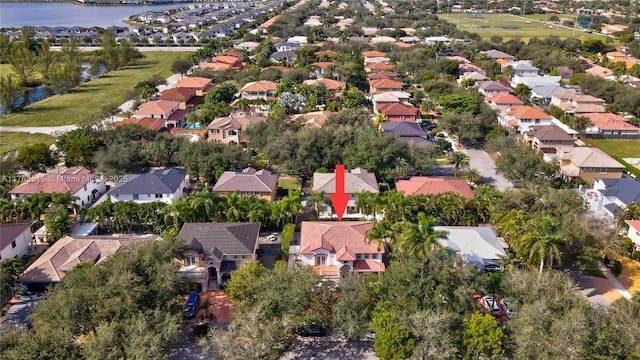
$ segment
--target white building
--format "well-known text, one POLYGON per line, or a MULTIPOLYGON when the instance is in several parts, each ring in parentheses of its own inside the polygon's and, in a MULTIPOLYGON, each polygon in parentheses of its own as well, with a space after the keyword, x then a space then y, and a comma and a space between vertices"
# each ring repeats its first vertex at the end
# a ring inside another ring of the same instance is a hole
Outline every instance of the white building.
POLYGON ((30 231, 31 223, 0 223, 0 261, 10 258, 16 257, 20 257, 27 254, 31 243, 32 238, 31 229, 30 231))
MULTIPOLYGON (((352 218, 359 219, 365 216, 356 208, 355 202, 357 198, 356 194, 363 192, 379 193, 378 183, 374 174, 360 168, 357 168, 345 173, 344 188, 344 192, 350 196, 343 218, 352 218)), ((336 193, 336 173, 313 173, 313 192, 324 192, 327 196, 336 193)), ((320 218, 326 219, 337 218, 337 215, 333 212, 333 208, 329 205, 322 205, 318 211, 320 218)))
POLYGON ((152 169, 148 174, 128 174, 124 176, 122 180, 109 191, 111 202, 126 201, 132 201, 136 203, 143 203, 157 201, 165 202, 169 204, 176 199, 183 199, 185 191, 191 187, 188 176, 185 169, 179 168, 162 168, 158 169, 152 169))

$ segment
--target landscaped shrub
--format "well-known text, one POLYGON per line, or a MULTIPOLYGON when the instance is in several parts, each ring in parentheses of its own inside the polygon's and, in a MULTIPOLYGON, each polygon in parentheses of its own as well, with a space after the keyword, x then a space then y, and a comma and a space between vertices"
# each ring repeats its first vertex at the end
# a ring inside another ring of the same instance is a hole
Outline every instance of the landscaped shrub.
POLYGON ((289 249, 293 240, 295 229, 295 224, 286 224, 282 232, 281 241, 281 248, 283 253, 287 254, 289 253, 289 249))
POLYGON ((622 249, 624 254, 631 254, 633 250, 633 244, 632 240, 628 237, 624 237, 621 241, 621 247, 622 249))
POLYGON ((617 277, 621 274, 622 270, 622 264, 620 261, 616 260, 613 262, 613 266, 611 266, 611 269, 614 275, 617 277))
POLYGON ((632 254, 631 258, 634 260, 640 260, 640 251, 634 251, 632 254))

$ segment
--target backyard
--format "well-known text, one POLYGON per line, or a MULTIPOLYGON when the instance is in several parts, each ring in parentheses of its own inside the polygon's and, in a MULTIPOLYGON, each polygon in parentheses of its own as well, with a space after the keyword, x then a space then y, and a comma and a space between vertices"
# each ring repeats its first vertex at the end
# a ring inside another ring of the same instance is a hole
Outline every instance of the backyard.
POLYGON ((26 107, 23 111, 10 114, 0 117, 0 126, 56 126, 76 124, 85 124, 106 115, 105 109, 120 105, 126 101, 125 93, 134 88, 136 84, 157 74, 165 78, 171 75, 171 66, 174 60, 186 54, 179 52, 144 52, 145 58, 140 60, 136 65, 119 70, 110 72, 98 79, 85 83, 66 94, 56 95, 26 107))
POLYGON ((617 156, 623 158, 640 158, 640 139, 589 139, 589 141, 604 151, 608 154, 613 156, 617 156))
POLYGON ((584 33, 583 30, 564 27, 553 24, 545 24, 544 19, 540 16, 527 16, 524 18, 519 16, 508 14, 475 14, 475 17, 468 14, 438 14, 439 18, 447 20, 456 24, 459 29, 478 34, 483 38, 488 39, 492 36, 499 36, 506 40, 514 38, 519 38, 525 42, 534 37, 543 38, 553 35, 562 38, 572 37, 583 38, 596 38, 604 40, 606 38, 603 34, 584 33))
POLYGON ((0 132, 0 155, 17 150, 20 146, 29 145, 41 142, 45 143, 49 145, 53 143, 55 139, 51 136, 46 134, 31 134, 27 133, 5 132, 0 132))

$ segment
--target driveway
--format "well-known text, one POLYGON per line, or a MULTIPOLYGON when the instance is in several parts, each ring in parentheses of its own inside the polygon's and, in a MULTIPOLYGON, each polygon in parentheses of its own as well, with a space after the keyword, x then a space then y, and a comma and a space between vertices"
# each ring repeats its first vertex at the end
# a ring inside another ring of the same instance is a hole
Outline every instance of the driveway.
POLYGON ((373 342, 369 341, 347 341, 328 338, 302 338, 294 344, 290 352, 284 355, 281 360, 333 360, 337 359, 352 360, 374 360, 378 359, 373 348, 373 342))
POLYGON ((503 176, 496 173, 495 166, 493 161, 486 151, 472 148, 466 148, 465 150, 469 156, 470 167, 478 170, 482 176, 482 182, 488 184, 501 191, 504 191, 512 188, 511 183, 503 176))
POLYGON ((21 296, 15 304, 11 306, 5 315, 0 320, 1 325, 12 325, 16 326, 20 328, 26 328, 28 324, 27 318, 31 311, 33 306, 40 300, 45 296, 40 293, 35 293, 27 295, 21 296))

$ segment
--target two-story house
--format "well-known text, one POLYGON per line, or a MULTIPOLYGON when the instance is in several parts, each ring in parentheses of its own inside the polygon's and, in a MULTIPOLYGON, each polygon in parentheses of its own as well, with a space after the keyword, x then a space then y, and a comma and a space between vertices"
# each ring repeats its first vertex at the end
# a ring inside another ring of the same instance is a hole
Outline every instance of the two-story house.
POLYGON ((485 96, 491 96, 495 95, 499 93, 513 93, 513 90, 508 87, 503 85, 496 81, 486 80, 488 81, 482 81, 476 82, 476 86, 477 90, 485 96))
POLYGON ((551 104, 563 110, 565 113, 579 116, 585 113, 605 113, 604 106, 607 101, 590 95, 582 95, 570 92, 554 92, 551 99, 551 104))
POLYGON ((212 86, 212 80, 208 78, 198 77, 183 77, 178 79, 176 83, 176 87, 181 88, 191 88, 196 90, 196 96, 204 96, 212 86))
POLYGON ((493 109, 522 106, 524 104, 520 99, 513 95, 509 93, 498 93, 491 96, 486 97, 485 100, 493 109))
POLYGON ((173 127, 181 128, 185 123, 187 111, 181 108, 181 102, 176 101, 156 100, 144 103, 140 105, 137 111, 133 114, 133 118, 157 118, 165 120, 165 126, 170 128, 173 127))
POLYGON ((300 43, 286 42, 280 42, 275 44, 275 47, 277 51, 289 51, 294 52, 300 48, 301 44, 300 43))
POLYGON ((83 208, 88 207, 94 203, 100 196, 106 192, 106 187, 100 176, 91 172, 88 168, 74 167, 57 172, 39 173, 33 176, 21 184, 9 191, 9 193, 12 199, 23 197, 27 197, 40 192, 48 194, 52 194, 57 193, 62 194, 69 193, 76 198, 75 203, 78 207, 83 208))
POLYGON ((627 235, 632 241, 634 245, 634 251, 640 251, 640 220, 627 220, 625 221, 629 227, 627 235))
POLYGON ((508 68, 513 69, 513 75, 524 76, 535 76, 539 74, 539 69, 531 65, 530 61, 523 60, 519 61, 515 61, 506 63, 500 66, 503 73, 508 68))
POLYGON ((387 121, 395 122, 399 121, 403 121, 415 123, 421 118, 419 114, 419 109, 410 104, 400 103, 389 103, 385 104, 377 105, 375 109, 376 114, 384 115, 387 121))
POLYGON ((259 170, 249 167, 239 172, 227 171, 221 174, 212 190, 220 195, 237 193, 243 196, 250 196, 260 198, 269 201, 275 201, 278 181, 278 175, 273 173, 265 169, 259 170))
POLYGON ((247 83, 240 89, 240 97, 244 99, 257 99, 272 100, 275 98, 275 94, 277 90, 277 83, 270 81, 256 81, 247 83))
POLYGON ((396 122, 387 122, 382 122, 381 127, 382 132, 386 132, 395 134, 403 141, 410 144, 425 143, 430 143, 429 134, 420 127, 417 123, 403 122, 404 121, 396 122))
POLYGON ((621 178, 624 166, 598 148, 594 147, 574 147, 572 148, 557 148, 556 158, 560 161, 561 172, 565 178, 579 178, 589 184, 593 184, 595 178, 619 179, 621 178))
POLYGON ((367 230, 373 227, 373 222, 314 222, 304 221, 301 225, 299 252, 295 253, 298 247, 292 246, 294 253, 296 263, 305 266, 312 266, 315 272, 328 279, 338 281, 341 277, 353 272, 368 274, 384 272, 385 268, 382 258, 385 251, 383 243, 375 240, 369 242, 365 237, 367 230))
MULTIPOLYGON (((357 168, 345 173, 344 188, 345 193, 351 195, 343 218, 355 218, 357 219, 365 217, 360 213, 355 204, 358 193, 365 192, 379 193, 379 186, 375 174, 369 172, 361 168, 357 168)), ((312 188, 314 192, 324 192, 327 196, 336 193, 335 183, 336 173, 313 173, 313 184, 312 188)), ((338 218, 330 205, 319 205, 318 212, 320 218, 338 218)))
POLYGON ((215 141, 229 144, 246 146, 248 143, 248 138, 246 135, 246 130, 248 127, 265 121, 266 117, 261 116, 243 115, 232 115, 225 117, 215 118, 207 127, 209 141, 215 141))
POLYGON ((558 147, 574 147, 575 138, 556 125, 548 125, 546 126, 531 126, 529 131, 522 133, 522 140, 527 146, 531 146, 536 151, 541 152, 543 156, 551 158, 555 157, 558 147))
POLYGON ((32 242, 31 223, 0 223, 0 261, 10 258, 17 257, 21 257, 29 253, 30 248, 29 247, 32 242))
POLYGON ((186 109, 188 104, 193 105, 188 103, 196 96, 196 90, 193 88, 179 87, 181 88, 173 88, 167 89, 161 92, 158 100, 173 102, 179 102, 179 109, 186 109))
POLYGON ((617 211, 625 209, 632 202, 640 203, 640 180, 629 178, 610 179, 602 178, 595 178, 593 184, 593 188, 582 188, 587 207, 594 214, 608 218, 613 219, 618 215, 617 211))
POLYGON ((499 116, 499 121, 502 126, 512 128, 520 132, 524 132, 529 131, 531 126, 539 126, 552 125, 552 121, 554 118, 540 110, 530 106, 519 106, 517 107, 509 108, 499 116))
POLYGON ((331 75, 329 71, 335 67, 335 63, 333 62, 328 62, 324 61, 326 62, 316 62, 311 65, 311 69, 310 76, 313 79, 317 79, 322 78, 328 75, 331 75))
POLYGON ((259 242, 260 223, 185 223, 179 233, 178 238, 184 241, 188 248, 183 259, 179 261, 180 267, 177 273, 188 281, 197 283, 201 290, 205 291, 218 289, 221 284, 229 279, 233 271, 239 269, 241 264, 246 261, 256 261, 259 242))
POLYGON ((346 87, 346 83, 341 81, 325 78, 321 78, 319 79, 312 79, 303 81, 303 83, 312 86, 317 86, 324 85, 329 92, 333 95, 335 95, 343 91, 346 87))
POLYGON ((188 176, 185 169, 181 168, 159 168, 150 170, 147 174, 128 174, 123 176, 123 179, 110 189, 109 194, 111 202, 126 201, 132 201, 138 203, 143 203, 157 201, 165 202, 169 204, 178 199, 182 199, 186 190, 191 187, 188 176))
POLYGON ((392 91, 394 92, 389 92, 378 94, 373 95, 372 98, 373 104, 373 108, 376 109, 378 105, 398 103, 410 104, 411 94, 406 92, 402 92, 392 91))
POLYGON ((413 195, 434 195, 451 192, 464 196, 466 198, 470 199, 474 197, 474 193, 469 185, 465 180, 456 178, 432 177, 418 176, 414 176, 407 180, 400 180, 396 181, 396 190, 406 196, 413 195))
POLYGON ((379 79, 370 81, 370 95, 373 95, 381 93, 395 91, 402 92, 403 90, 404 84, 401 82, 389 79, 379 79))

